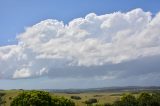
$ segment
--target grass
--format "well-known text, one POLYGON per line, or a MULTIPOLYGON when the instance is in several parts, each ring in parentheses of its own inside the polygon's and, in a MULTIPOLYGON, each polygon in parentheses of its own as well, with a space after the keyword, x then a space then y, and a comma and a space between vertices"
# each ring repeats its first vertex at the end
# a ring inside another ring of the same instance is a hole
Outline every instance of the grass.
POLYGON ((1 92, 5 93, 5 97, 4 95, 3 99, 5 101, 7 102, 3 105, 5 106, 10 106, 10 104, 13 98, 17 96, 21 91, 17 90, 6 90, 4 91, 0 91, 1 92))
MULTIPOLYGON (((73 100, 75 102, 76 106, 86 106, 86 104, 84 102, 89 99, 94 98, 98 100, 98 104, 111 103, 112 103, 117 100, 119 100, 121 96, 125 93, 131 93, 135 95, 135 96, 139 94, 141 92, 89 92, 87 93, 80 93, 76 94, 62 93, 49 93, 53 96, 56 96, 63 97, 73 100), (71 99, 71 96, 77 96, 81 97, 81 100, 77 100, 71 99)), ((20 92, 24 92, 21 90, 7 90, 5 91, 0 91, 1 92, 6 93, 6 94, 3 98, 6 102, 4 106, 10 106, 10 104, 14 97, 16 97, 20 92)))
POLYGON ((66 98, 71 99, 71 95, 72 96, 78 96, 82 98, 81 100, 76 100, 72 99, 75 103, 76 105, 77 106, 86 106, 86 104, 84 102, 89 99, 93 98, 97 99, 99 104, 110 103, 115 102, 113 101, 119 100, 120 96, 109 96, 113 94, 112 93, 104 92, 103 93, 101 92, 102 93, 96 92, 88 92, 90 93, 86 93, 74 94, 60 93, 51 93, 51 95, 62 96, 66 98))

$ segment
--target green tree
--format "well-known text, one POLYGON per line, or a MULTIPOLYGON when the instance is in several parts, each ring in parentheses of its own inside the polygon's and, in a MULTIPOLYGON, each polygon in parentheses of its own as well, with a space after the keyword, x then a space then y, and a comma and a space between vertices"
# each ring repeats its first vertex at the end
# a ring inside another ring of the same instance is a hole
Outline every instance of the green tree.
POLYGON ((126 94, 128 95, 124 95, 121 99, 121 103, 122 101, 123 106, 137 106, 137 101, 135 97, 136 96, 134 96, 130 94, 126 94))
POLYGON ((105 103, 104 106, 111 106, 113 105, 109 103, 105 103))
POLYGON ((115 101, 112 106, 160 106, 160 93, 153 93, 152 95, 148 93, 141 93, 136 100, 135 96, 131 95, 132 94, 125 95, 119 100, 121 101, 115 101))
POLYGON ((71 101, 67 99, 63 98, 54 97, 52 98, 49 94, 48 92, 40 91, 26 91, 21 93, 16 97, 15 97, 11 103, 11 106, 74 106, 74 103, 71 101), (72 104, 70 105, 67 104, 72 104))
POLYGON ((141 93, 139 97, 138 98, 138 106, 151 106, 152 98, 152 96, 148 93, 141 93))
POLYGON ((97 99, 93 98, 91 99, 90 99, 84 102, 86 103, 84 104, 91 105, 94 103, 97 103, 98 102, 97 99))
POLYGON ((151 97, 152 97, 151 104, 151 106, 160 106, 160 93, 153 93, 151 97))
POLYGON ((123 106, 123 105, 121 101, 115 101, 113 104, 113 106, 123 106))
POLYGON ((5 101, 1 98, 6 94, 4 93, 0 93, 0 106, 3 104, 5 104, 5 101))
POLYGON ((56 96, 52 98, 52 106, 75 106, 75 103, 70 100, 63 97, 56 97, 56 96))

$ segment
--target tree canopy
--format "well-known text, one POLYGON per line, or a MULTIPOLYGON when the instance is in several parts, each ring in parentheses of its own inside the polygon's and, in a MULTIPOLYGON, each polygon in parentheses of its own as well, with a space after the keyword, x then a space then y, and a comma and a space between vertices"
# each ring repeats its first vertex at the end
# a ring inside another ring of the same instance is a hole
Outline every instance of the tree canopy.
POLYGON ((42 91, 25 91, 21 93, 16 97, 15 97, 11 103, 11 106, 73 106, 75 105, 74 102, 71 101, 71 100, 63 98, 64 97, 60 98, 55 96, 53 98, 48 92, 42 91))
POLYGON ((113 106, 160 106, 160 93, 155 93, 149 94, 151 93, 147 93, 143 92, 145 93, 141 93, 137 98, 134 96, 130 94, 126 95, 123 96, 120 101, 117 101, 113 103, 113 106))

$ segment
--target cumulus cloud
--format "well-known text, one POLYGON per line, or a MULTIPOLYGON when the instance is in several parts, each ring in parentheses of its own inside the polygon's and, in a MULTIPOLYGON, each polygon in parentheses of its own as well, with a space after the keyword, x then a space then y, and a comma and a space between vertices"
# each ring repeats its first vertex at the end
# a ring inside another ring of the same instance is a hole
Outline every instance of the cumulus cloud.
POLYGON ((11 79, 24 78, 37 77, 44 76, 48 76, 52 78, 92 78, 104 80, 110 80, 119 78, 123 78, 127 76, 135 76, 148 75, 154 76, 154 74, 160 76, 160 72, 158 71, 160 68, 158 64, 157 66, 157 61, 159 61, 160 51, 160 13, 153 17, 150 12, 145 12, 141 9, 135 9, 126 13, 118 12, 98 16, 94 13, 89 13, 86 17, 82 18, 78 18, 73 20, 66 25, 62 22, 56 20, 50 19, 42 21, 37 24, 27 28, 25 32, 17 36, 18 44, 5 46, 0 47, 0 78, 7 78, 11 79), (153 61, 146 63, 146 61, 150 61, 153 57, 153 61))

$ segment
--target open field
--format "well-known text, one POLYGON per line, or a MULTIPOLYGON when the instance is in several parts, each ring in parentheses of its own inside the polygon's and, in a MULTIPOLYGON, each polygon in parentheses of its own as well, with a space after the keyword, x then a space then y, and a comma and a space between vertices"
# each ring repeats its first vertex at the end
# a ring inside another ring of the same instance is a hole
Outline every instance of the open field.
MULTIPOLYGON (((72 96, 78 96, 82 99, 78 100, 72 99, 75 102, 76 106, 86 106, 86 104, 84 103, 86 100, 94 98, 98 100, 98 104, 111 103, 115 102, 113 101, 119 100, 122 95, 127 93, 131 93, 136 96, 137 95, 142 92, 144 91, 137 92, 125 91, 121 92, 90 92, 74 93, 59 93, 55 92, 57 93, 51 92, 50 94, 54 96, 58 96, 63 97, 70 99, 71 99, 71 95, 72 96)), ((5 91, 0 91, 1 92, 5 93, 5 96, 3 98, 6 102, 4 106, 10 106, 10 102, 14 99, 12 98, 16 97, 20 92, 24 92, 21 90, 7 90, 5 91)), ((151 92, 153 91, 149 91, 147 92, 151 92)))
MULTIPOLYGON (((77 106, 86 106, 84 102, 89 99, 92 98, 94 98, 98 100, 98 103, 102 104, 105 103, 112 103, 114 101, 119 99, 120 97, 119 93, 115 93, 103 92, 99 93, 95 92, 90 92, 88 93, 82 93, 76 94, 60 93, 51 93, 51 95, 63 97, 70 99, 71 99, 71 95, 72 96, 77 96, 81 97, 81 100, 76 100, 72 99, 75 103, 76 105, 77 106)), ((11 103, 12 99, 18 95, 18 93, 23 92, 21 91, 2 91, 6 93, 6 94, 3 99, 7 102, 6 103, 5 106, 10 106, 10 101, 11 103)), ((121 92, 120 94, 122 94, 121 92)))
POLYGON ((99 93, 95 92, 90 92, 88 93, 73 94, 61 93, 54 93, 54 95, 61 96, 63 96, 70 99, 72 95, 73 96, 77 96, 81 97, 81 100, 77 100, 71 99, 75 102, 76 106, 86 106, 86 104, 84 103, 86 100, 94 98, 97 99, 99 104, 109 103, 113 103, 112 102, 119 99, 120 97, 119 93, 115 93, 103 92, 99 93), (119 94, 114 96, 112 94, 119 94))

